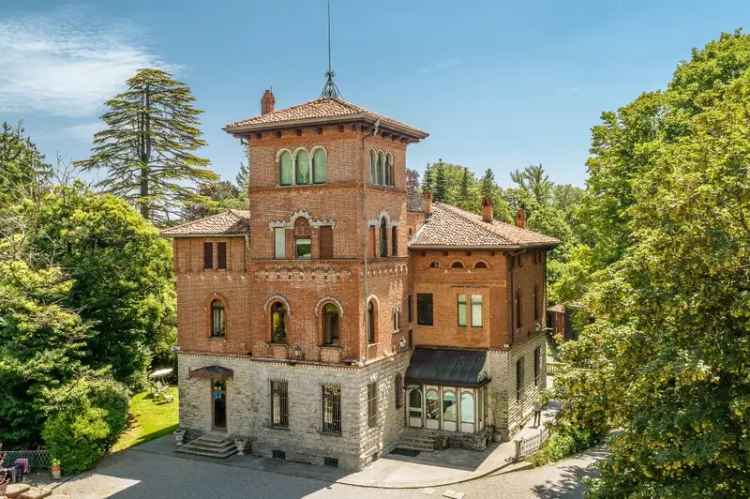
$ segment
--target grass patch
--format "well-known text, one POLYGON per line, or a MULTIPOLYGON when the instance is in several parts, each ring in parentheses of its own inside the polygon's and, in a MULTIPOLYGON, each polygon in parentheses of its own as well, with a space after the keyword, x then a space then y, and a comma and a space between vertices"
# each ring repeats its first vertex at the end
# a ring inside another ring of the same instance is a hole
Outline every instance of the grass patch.
POLYGON ((151 397, 150 392, 142 392, 135 395, 130 402, 130 410, 128 427, 112 448, 111 452, 118 452, 174 432, 178 426, 178 392, 176 387, 168 387, 169 393, 173 398, 172 402, 158 404, 151 397))

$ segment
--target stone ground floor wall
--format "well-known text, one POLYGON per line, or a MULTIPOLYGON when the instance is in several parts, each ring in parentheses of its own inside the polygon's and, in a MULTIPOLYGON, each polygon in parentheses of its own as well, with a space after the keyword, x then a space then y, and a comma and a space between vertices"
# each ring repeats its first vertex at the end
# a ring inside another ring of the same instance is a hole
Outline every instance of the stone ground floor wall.
POLYGON ((216 365, 234 370, 234 376, 226 381, 227 435, 250 438, 253 453, 271 458, 273 451, 282 451, 289 460, 319 464, 323 464, 326 457, 337 459, 340 467, 348 469, 357 469, 394 448, 404 426, 404 409, 396 407, 396 374, 404 376, 410 356, 408 351, 395 356, 377 361, 364 367, 332 366, 302 363, 294 364, 240 357, 182 353, 178 355, 180 402, 180 426, 194 433, 212 432, 212 407, 210 397, 210 379, 189 379, 189 370, 216 365), (341 416, 342 430, 340 436, 322 433, 322 387, 326 384, 341 385, 341 416), (271 425, 271 402, 270 384, 271 380, 288 382, 288 428, 276 428, 271 425), (377 383, 377 423, 371 428, 368 424, 368 383, 377 383))
POLYGON ((544 334, 538 333, 524 342, 515 344, 507 351, 492 351, 488 352, 487 370, 492 380, 488 387, 489 410, 488 422, 495 427, 495 441, 507 441, 512 435, 522 428, 525 422, 532 416, 534 403, 541 391, 546 388, 546 338, 544 334), (519 359, 523 359, 524 365, 524 388, 522 396, 518 399, 516 389, 516 363, 519 359), (541 347, 541 359, 540 372, 537 385, 534 376, 534 351, 537 347, 541 347))

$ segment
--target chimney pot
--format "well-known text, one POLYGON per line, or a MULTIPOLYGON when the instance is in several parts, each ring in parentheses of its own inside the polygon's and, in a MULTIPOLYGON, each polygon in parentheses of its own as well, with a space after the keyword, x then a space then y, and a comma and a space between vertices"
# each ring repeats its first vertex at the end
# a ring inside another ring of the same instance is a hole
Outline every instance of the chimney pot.
POLYGON ((432 213, 432 192, 430 191, 424 191, 423 194, 423 212, 427 215, 431 215, 432 213))
POLYGON ((264 115, 273 112, 275 103, 275 98, 271 90, 267 89, 264 93, 261 99, 261 114, 264 115))
POLYGON ((489 198, 484 197, 482 201, 482 220, 487 223, 492 223, 494 218, 493 213, 493 205, 489 198))
POLYGON ((524 210, 521 206, 517 211, 515 218, 515 225, 520 228, 525 229, 526 223, 526 215, 524 210))

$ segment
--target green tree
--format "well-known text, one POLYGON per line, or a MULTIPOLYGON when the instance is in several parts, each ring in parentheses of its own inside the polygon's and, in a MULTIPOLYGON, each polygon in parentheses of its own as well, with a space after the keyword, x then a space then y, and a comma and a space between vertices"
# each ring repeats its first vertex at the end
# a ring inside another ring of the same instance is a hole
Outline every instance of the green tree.
POLYGON ((19 199, 38 196, 52 174, 51 166, 45 162, 44 157, 30 139, 24 135, 24 130, 20 125, 13 127, 3 121, 0 133, 0 210, 14 204, 18 203, 19 199))
POLYGON ((235 182, 237 187, 240 191, 242 195, 246 197, 249 186, 249 180, 250 182, 249 173, 249 166, 241 162, 239 171, 236 177, 235 182))
POLYGON ((435 184, 433 193, 435 201, 442 202, 448 202, 448 180, 441 159, 434 167, 436 172, 435 175, 435 184))
POLYGON ((78 314, 62 305, 72 290, 73 283, 57 268, 34 270, 22 261, 2 261, 0 265, 0 381, 0 438, 10 447, 40 444, 40 434, 45 418, 46 391, 64 385, 85 371, 84 362, 91 360, 85 349, 85 341, 90 332, 78 314))
POLYGON ((421 185, 422 191, 427 192, 434 192, 434 173, 432 165, 428 164, 426 167, 424 176, 421 185))
POLYGON ((227 209, 248 209, 247 200, 240 189, 229 181, 220 181, 202 184, 199 188, 197 194, 183 210, 182 222, 186 221, 195 220, 221 212, 227 209))
POLYGON ((587 313, 597 321, 583 329, 579 342, 571 342, 562 349, 562 358, 569 366, 569 374, 555 380, 555 392, 566 404, 560 422, 579 428, 605 418, 607 426, 621 430, 611 439, 611 456, 602 463, 601 478, 591 489, 593 497, 744 497, 750 496, 750 438, 746 429, 750 421, 750 312, 750 226, 747 219, 750 212, 750 134, 746 125, 750 112, 750 37, 736 32, 711 42, 703 49, 694 51, 691 60, 681 64, 665 92, 645 94, 617 112, 603 115, 604 124, 594 128, 589 182, 581 213, 592 233, 592 251, 581 258, 593 283, 583 298, 587 313))
POLYGON ((36 250, 66 270, 74 281, 64 301, 69 307, 80 311, 81 316, 92 323, 94 333, 88 336, 87 345, 91 354, 91 366, 97 369, 111 365, 114 378, 131 386, 142 382, 154 356, 164 360, 170 358, 169 349, 175 339, 175 293, 173 283, 171 248, 153 226, 122 200, 111 195, 95 195, 79 185, 57 188, 45 195, 38 210, 38 229, 34 232, 33 245, 36 250))
POLYGON ((531 165, 526 167, 522 170, 516 170, 510 173, 512 181, 532 199, 536 202, 537 205, 544 206, 548 204, 551 199, 553 190, 553 185, 540 162, 540 165, 531 165))
POLYGON ((169 73, 156 69, 142 69, 127 81, 128 89, 107 102, 108 111, 101 117, 107 127, 95 135, 91 158, 76 163, 86 170, 106 168, 109 176, 99 184, 102 188, 131 202, 139 209, 143 217, 152 221, 167 218, 173 213, 176 205, 184 202, 195 194, 192 184, 215 180, 216 176, 208 167, 209 161, 193 153, 206 143, 201 137, 198 116, 201 112, 193 106, 194 99, 188 86, 173 79, 169 73))

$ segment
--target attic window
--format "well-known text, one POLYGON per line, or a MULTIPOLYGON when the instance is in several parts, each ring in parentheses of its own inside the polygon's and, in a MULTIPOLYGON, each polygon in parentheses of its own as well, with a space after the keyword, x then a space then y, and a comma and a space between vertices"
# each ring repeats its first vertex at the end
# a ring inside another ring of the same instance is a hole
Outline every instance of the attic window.
POLYGON ((456 261, 452 263, 451 268, 456 269, 463 269, 464 267, 463 263, 460 261, 456 261))
POLYGON ((439 268, 440 266, 439 262, 437 261, 432 261, 430 264, 430 268, 439 268))

